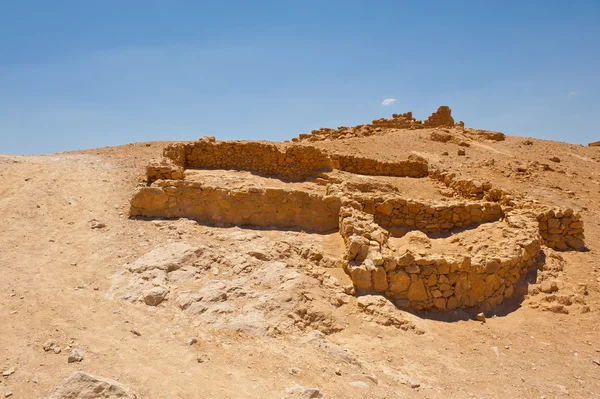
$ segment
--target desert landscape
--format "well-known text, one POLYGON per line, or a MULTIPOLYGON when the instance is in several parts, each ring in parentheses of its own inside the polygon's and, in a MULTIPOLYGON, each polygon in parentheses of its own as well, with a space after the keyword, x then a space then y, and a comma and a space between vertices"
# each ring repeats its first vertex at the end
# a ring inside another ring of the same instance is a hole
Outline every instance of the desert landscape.
POLYGON ((221 141, 212 136, 189 142, 152 142, 44 155, 1 155, 0 256, 1 371, 0 396, 13 398, 465 398, 591 398, 600 396, 600 341, 598 330, 600 303, 600 274, 597 251, 600 238, 600 148, 522 137, 470 127, 455 120, 449 107, 443 106, 421 122, 409 112, 354 127, 322 128, 284 142, 252 141, 221 141))

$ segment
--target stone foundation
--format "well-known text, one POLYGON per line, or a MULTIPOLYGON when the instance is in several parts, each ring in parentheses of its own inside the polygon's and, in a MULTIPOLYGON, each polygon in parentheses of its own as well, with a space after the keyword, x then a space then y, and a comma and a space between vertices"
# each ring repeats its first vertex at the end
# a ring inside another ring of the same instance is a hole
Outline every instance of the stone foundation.
POLYGON ((584 235, 584 226, 580 215, 574 213, 572 209, 549 209, 538 214, 537 219, 539 223, 539 231, 545 245, 556 250, 562 251, 572 249, 579 251, 585 250, 584 235))
MULTIPOLYGON (((535 221, 531 216, 516 214, 507 215, 507 221, 502 224, 504 240, 496 244, 493 256, 474 255, 467 250, 457 253, 438 254, 433 251, 421 248, 417 250, 404 248, 396 249, 389 245, 389 233, 375 222, 373 216, 349 206, 344 206, 341 210, 340 230, 346 244, 347 272, 352 279, 358 293, 380 293, 393 300, 397 306, 410 309, 430 309, 441 310, 464 307, 497 305, 514 293, 516 283, 524 276, 529 268, 535 265, 540 251, 540 242, 535 221)), ((423 235, 416 234, 409 238, 421 243, 428 243, 428 238, 423 235)))
POLYGON ((179 180, 163 180, 150 187, 143 187, 137 190, 132 199, 130 214, 134 216, 175 218, 182 217, 193 219, 206 224, 253 226, 265 228, 295 228, 310 232, 330 232, 338 229, 338 224, 340 203, 340 199, 299 190, 289 190, 270 188, 249 188, 245 190, 230 190, 226 188, 207 186, 199 182, 190 182, 179 180))
MULTIPOLYGON (((397 306, 405 308, 442 310, 465 307, 497 305, 514 293, 516 284, 537 261, 542 244, 558 250, 585 250, 583 221, 572 209, 550 209, 522 197, 515 199, 507 192, 488 183, 461 178, 452 172, 430 168, 424 159, 417 157, 394 163, 342 154, 329 154, 307 145, 251 142, 217 142, 211 137, 196 142, 169 146, 164 151, 164 158, 152 162, 147 169, 147 186, 138 189, 131 200, 130 216, 177 218, 186 217, 207 224, 223 226, 233 225, 280 229, 297 229, 320 233, 339 231, 345 242, 344 266, 358 293, 379 293, 393 300, 397 306), (323 174, 333 169, 373 176, 429 177, 450 187, 456 195, 468 200, 432 202, 404 199, 394 185, 344 181, 343 174, 323 174), (285 183, 256 176, 253 183, 244 182, 221 188, 196 179, 207 175, 184 169, 233 169, 300 183, 285 183)), ((398 120, 413 117, 406 114, 397 116, 398 120)))
POLYGON ((408 160, 397 162, 383 162, 373 159, 348 155, 335 154, 331 155, 333 168, 340 170, 363 175, 387 176, 408 177, 424 177, 428 176, 428 163, 424 158, 413 155, 409 156, 408 160))
POLYGON ((327 155, 314 147, 301 145, 290 145, 256 142, 232 141, 216 141, 210 137, 192 143, 171 145, 164 150, 164 156, 171 159, 174 163, 188 169, 225 169, 250 171, 259 175, 270 176, 292 181, 301 181, 320 173, 332 170, 331 161, 327 155))

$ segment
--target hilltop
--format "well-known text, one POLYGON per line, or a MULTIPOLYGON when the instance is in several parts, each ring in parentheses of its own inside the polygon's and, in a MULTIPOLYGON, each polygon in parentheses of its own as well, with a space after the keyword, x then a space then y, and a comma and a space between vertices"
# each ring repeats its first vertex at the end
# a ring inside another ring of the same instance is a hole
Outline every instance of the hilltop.
MULTIPOLYGON (((79 370, 111 380, 103 382, 124 397, 155 398, 322 398, 593 397, 599 390, 600 339, 597 332, 600 307, 600 271, 597 264, 600 235, 600 147, 575 145, 465 127, 465 122, 456 122, 449 107, 442 107, 423 122, 406 113, 354 127, 322 128, 285 142, 221 141, 209 136, 193 142, 154 142, 38 156, 0 155, 2 185, 0 239, 0 313, 2 317, 0 394, 11 392, 13 398, 49 398, 68 376, 79 370)), ((53 398, 65 397, 73 385, 71 379, 53 398)), ((76 384, 101 385, 78 375, 76 384)))

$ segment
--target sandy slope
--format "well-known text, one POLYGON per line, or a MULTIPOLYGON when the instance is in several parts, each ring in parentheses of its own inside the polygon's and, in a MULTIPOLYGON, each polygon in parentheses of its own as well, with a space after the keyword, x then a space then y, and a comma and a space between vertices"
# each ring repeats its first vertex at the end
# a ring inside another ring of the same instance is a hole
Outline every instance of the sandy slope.
MULTIPOLYGON (((372 315, 363 314, 354 297, 341 307, 322 305, 324 311, 347 327, 324 338, 308 329, 272 335, 256 335, 216 329, 185 314, 167 303, 156 308, 107 298, 113 277, 122 266, 169 240, 193 244, 230 245, 228 235, 249 233, 243 229, 222 229, 171 221, 159 228, 155 223, 127 218, 128 201, 148 159, 160 153, 164 143, 150 143, 44 156, 0 156, 0 347, 2 371, 14 367, 14 374, 0 378, 0 395, 10 391, 14 398, 45 398, 74 370, 83 370, 124 382, 134 388, 141 398, 277 398, 298 396, 286 391, 294 386, 319 387, 324 398, 509 398, 600 397, 599 365, 592 360, 600 359, 598 249, 600 241, 600 149, 539 140, 523 146, 523 138, 510 137, 499 143, 473 142, 465 157, 456 156, 457 145, 429 142, 425 131, 417 131, 321 144, 351 152, 355 149, 385 158, 394 158, 399 150, 415 152, 466 175, 485 177, 503 187, 525 192, 541 201, 582 209, 589 253, 563 253, 566 263, 563 280, 571 285, 586 284, 588 293, 585 300, 592 312, 582 314, 575 308, 567 315, 541 311, 532 300, 504 304, 485 324, 470 320, 470 312, 412 315, 397 310, 398 316, 409 321, 421 334, 375 323, 372 315), (67 363, 68 345, 83 349, 86 358, 80 363, 67 363), (547 163, 550 156, 558 156, 562 161, 551 165, 556 171, 541 171, 529 165, 532 161, 547 163), (41 346, 51 338, 59 342, 61 353, 45 352, 41 346), (106 228, 91 229, 93 219, 105 224, 106 228), (186 345, 187 337, 198 337, 198 344, 186 345), (364 382, 369 388, 351 386, 356 380, 364 382), (517 172, 523 165, 529 172, 517 172)), ((334 238, 298 237, 299 233, 253 232, 269 242, 299 239, 313 242, 328 254, 339 250, 334 238)), ((336 301, 335 290, 315 285, 301 293, 336 301)), ((334 269, 312 271, 317 277, 332 274, 344 277, 334 269)))

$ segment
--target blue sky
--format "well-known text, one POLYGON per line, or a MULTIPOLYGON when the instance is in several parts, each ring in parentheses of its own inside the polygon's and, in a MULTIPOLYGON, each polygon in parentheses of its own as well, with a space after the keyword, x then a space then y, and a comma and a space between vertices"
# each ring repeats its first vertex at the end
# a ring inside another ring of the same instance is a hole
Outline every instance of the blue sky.
POLYGON ((450 105, 456 119, 464 120, 467 126, 498 130, 510 134, 581 143, 600 140, 600 2, 596 0, 559 1, 555 0, 499 1, 358 1, 296 0, 261 1, 107 0, 99 1, 41 0, 0 1, 0 153, 43 153, 121 144, 138 141, 192 139, 211 134, 220 139, 253 139, 284 140, 316 128, 358 124, 410 110, 420 119, 425 118, 441 104, 450 105), (382 106, 385 99, 397 100, 382 106))

